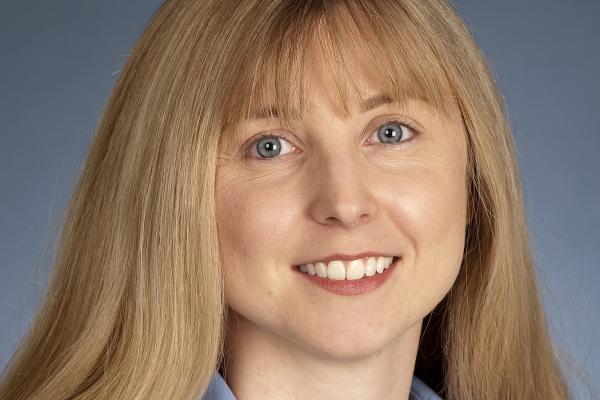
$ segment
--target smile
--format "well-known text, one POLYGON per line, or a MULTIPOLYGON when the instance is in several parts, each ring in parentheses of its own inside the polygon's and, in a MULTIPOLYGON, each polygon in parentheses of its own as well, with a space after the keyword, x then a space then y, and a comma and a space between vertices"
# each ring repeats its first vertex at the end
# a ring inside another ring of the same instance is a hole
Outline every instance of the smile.
POLYGON ((382 256, 378 257, 369 257, 348 261, 335 260, 327 262, 319 262, 299 265, 297 269, 306 274, 313 275, 334 280, 355 280, 374 275, 383 273, 390 265, 397 261, 398 257, 387 257, 382 256))
POLYGON ((332 261, 328 263, 314 263, 311 269, 311 264, 306 264, 294 267, 294 271, 317 287, 338 295, 358 295, 370 292, 383 285, 394 271, 402 258, 400 257, 373 257, 373 259, 377 259, 375 263, 375 271, 373 274, 373 261, 365 260, 358 264, 356 260, 350 262, 346 265, 342 262, 336 261, 332 261), (350 280, 346 275, 346 266, 352 266, 350 270, 350 280), (326 276, 321 276, 324 270, 326 276), (361 276, 358 278, 352 278, 352 276, 361 276), (366 274, 367 269, 371 275, 366 274), (306 267, 306 272, 301 270, 306 267), (360 266, 362 263, 362 273, 360 266), (314 273, 310 273, 314 268, 314 273), (330 265, 332 268, 330 272, 330 265))

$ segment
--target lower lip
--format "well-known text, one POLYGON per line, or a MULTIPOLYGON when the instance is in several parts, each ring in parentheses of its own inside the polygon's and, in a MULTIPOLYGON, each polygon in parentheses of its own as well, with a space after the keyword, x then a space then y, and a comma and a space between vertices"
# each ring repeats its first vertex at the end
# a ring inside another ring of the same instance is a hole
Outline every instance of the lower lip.
POLYGON ((399 257, 382 273, 377 273, 371 276, 364 276, 363 278, 354 280, 334 280, 301 272, 297 267, 293 267, 294 271, 301 275, 317 286, 332 293, 342 295, 358 295, 370 292, 381 286, 389 277, 392 274, 401 258, 399 257))

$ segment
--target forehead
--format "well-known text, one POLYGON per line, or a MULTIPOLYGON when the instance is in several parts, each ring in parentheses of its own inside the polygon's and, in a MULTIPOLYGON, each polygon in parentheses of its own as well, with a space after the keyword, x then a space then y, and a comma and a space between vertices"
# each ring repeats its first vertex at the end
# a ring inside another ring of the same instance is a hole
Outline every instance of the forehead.
POLYGON ((362 14, 351 15, 350 9, 338 8, 334 12, 300 22, 293 20, 281 28, 278 34, 269 39, 269 46, 258 52, 247 54, 246 68, 241 69, 233 87, 236 91, 227 93, 222 133, 237 137, 242 124, 260 118, 277 119, 283 126, 289 126, 302 120, 306 113, 306 108, 312 106, 314 89, 327 95, 327 101, 336 112, 346 118, 353 109, 360 111, 383 102, 404 104, 413 99, 423 102, 444 113, 449 112, 449 99, 454 97, 443 69, 427 44, 412 33, 407 25, 392 37, 388 36, 362 14))

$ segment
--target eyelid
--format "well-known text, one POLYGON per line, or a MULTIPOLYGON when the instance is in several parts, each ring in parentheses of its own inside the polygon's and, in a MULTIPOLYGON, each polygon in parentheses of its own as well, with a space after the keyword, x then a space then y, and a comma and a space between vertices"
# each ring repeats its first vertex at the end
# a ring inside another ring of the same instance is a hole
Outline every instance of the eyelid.
POLYGON ((413 120, 403 116, 396 114, 387 114, 374 119, 367 129, 367 133, 371 133, 375 129, 385 124, 390 124, 396 122, 404 125, 408 127, 416 133, 414 134, 419 134, 423 132, 423 129, 420 124, 417 123, 413 120))

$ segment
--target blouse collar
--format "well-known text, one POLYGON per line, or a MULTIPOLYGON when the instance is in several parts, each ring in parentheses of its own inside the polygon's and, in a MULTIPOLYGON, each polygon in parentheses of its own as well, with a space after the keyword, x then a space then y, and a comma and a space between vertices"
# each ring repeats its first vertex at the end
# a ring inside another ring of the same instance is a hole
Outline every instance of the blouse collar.
MULTIPOLYGON (((237 400, 227 383, 217 370, 214 375, 210 384, 209 385, 207 390, 201 400, 237 400)), ((413 375, 409 396, 409 400, 444 400, 438 395, 427 385, 419 378, 415 375, 413 375)))

